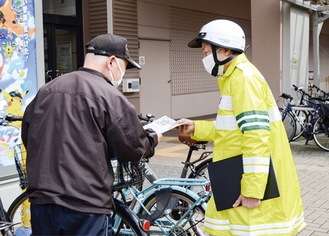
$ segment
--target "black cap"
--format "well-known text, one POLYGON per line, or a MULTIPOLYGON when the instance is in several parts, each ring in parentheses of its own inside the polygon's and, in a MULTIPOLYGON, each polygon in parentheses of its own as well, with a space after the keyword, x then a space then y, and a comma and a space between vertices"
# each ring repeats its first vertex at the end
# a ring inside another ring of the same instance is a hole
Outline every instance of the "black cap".
POLYGON ((100 35, 91 40, 90 42, 86 44, 86 52, 89 53, 93 53, 97 55, 110 56, 115 56, 119 58, 126 59, 128 62, 127 69, 134 68, 141 69, 141 66, 139 64, 132 60, 129 53, 127 45, 127 39, 123 37, 115 35, 109 33, 109 34, 100 35))

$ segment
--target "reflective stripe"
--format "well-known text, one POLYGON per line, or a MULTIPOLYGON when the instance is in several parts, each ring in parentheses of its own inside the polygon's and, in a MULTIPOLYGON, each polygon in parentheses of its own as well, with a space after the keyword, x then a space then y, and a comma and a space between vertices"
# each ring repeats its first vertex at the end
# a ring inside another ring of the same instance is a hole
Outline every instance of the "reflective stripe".
POLYGON ((210 218, 206 216, 205 217, 204 226, 210 228, 218 230, 230 230, 229 221, 230 220, 219 220, 210 218))
POLYGON ((237 120, 238 123, 245 121, 243 120, 252 119, 260 119, 269 121, 269 116, 267 115, 257 114, 253 114, 255 115, 246 115, 242 117, 237 120))
POLYGON ((244 165, 243 167, 244 173, 256 173, 254 172, 263 173, 268 173, 269 171, 269 166, 246 166, 244 165))
POLYGON ((216 121, 215 126, 216 124, 216 129, 225 130, 236 130, 238 128, 235 116, 227 116, 217 115, 216 121))
POLYGON ((244 132, 250 130, 261 130, 259 129, 266 130, 270 130, 269 125, 269 119, 268 112, 259 110, 255 110, 251 111, 243 112, 236 117, 238 125, 240 128, 242 132, 244 132))
POLYGON ((284 234, 288 234, 293 231, 301 225, 304 221, 304 213, 302 212, 300 216, 293 219, 291 221, 285 222, 266 224, 260 224, 247 226, 247 225, 230 224, 229 221, 223 220, 219 220, 211 218, 205 216, 205 222, 204 226, 210 229, 217 231, 230 231, 234 235, 265 235, 284 234))
POLYGON ((221 96, 220 100, 219 109, 226 110, 233 110, 232 101, 232 97, 230 96, 224 95, 222 96, 221 96))
POLYGON ((273 122, 278 121, 282 119, 281 114, 277 106, 275 106, 273 107, 268 109, 268 111, 270 122, 273 122))
POLYGON ((251 123, 247 123, 240 126, 241 131, 242 130, 246 130, 249 126, 249 128, 253 128, 256 129, 256 127, 269 127, 269 124, 267 124, 263 122, 249 122, 251 123))
POLYGON ((265 157, 244 157, 243 160, 243 164, 256 164, 269 165, 269 158, 265 157))

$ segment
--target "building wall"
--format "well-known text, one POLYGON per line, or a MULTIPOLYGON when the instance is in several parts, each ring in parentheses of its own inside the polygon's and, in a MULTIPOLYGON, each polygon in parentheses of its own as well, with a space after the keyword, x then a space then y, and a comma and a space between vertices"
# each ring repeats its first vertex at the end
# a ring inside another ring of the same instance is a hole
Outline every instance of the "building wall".
MULTIPOLYGON (((203 116, 215 113, 217 110, 219 98, 218 88, 216 79, 206 73, 201 62, 202 58, 200 50, 187 48, 187 43, 198 34, 201 27, 206 23, 214 19, 230 19, 240 24, 245 31, 247 39, 247 44, 251 45, 250 10, 250 5, 249 1, 236 1, 241 4, 241 8, 237 8, 231 1, 221 1, 221 5, 216 1, 210 1, 206 4, 200 4, 200 1, 166 1, 165 3, 161 1, 138 1, 138 33, 139 39, 146 41, 142 45, 147 48, 148 46, 147 41, 151 44, 162 41, 167 41, 170 43, 169 54, 169 58, 164 57, 158 53, 154 60, 158 59, 158 64, 167 64, 169 61, 170 69, 169 74, 163 70, 159 71, 158 66, 146 67, 150 58, 145 58, 146 64, 140 73, 142 83, 140 96, 141 108, 141 113, 146 113, 150 112, 154 114, 158 117, 162 115, 169 115, 174 118, 203 116), (168 88, 164 80, 160 75, 167 74, 167 81, 169 81, 170 91, 169 97, 151 90, 145 83, 151 81, 156 84, 161 84, 162 86, 154 87, 155 90, 168 88), (171 108, 163 107, 169 103, 171 108), (230 17, 226 14, 230 11, 230 17)), ((251 57, 252 50, 248 50, 247 55, 251 57)), ((141 48, 140 51, 145 51, 145 48, 141 48)))

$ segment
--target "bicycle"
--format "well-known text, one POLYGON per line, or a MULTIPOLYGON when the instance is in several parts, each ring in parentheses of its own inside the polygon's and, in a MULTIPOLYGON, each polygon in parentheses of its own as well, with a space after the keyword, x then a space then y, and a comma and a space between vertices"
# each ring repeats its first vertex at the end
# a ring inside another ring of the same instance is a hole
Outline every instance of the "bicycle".
MULTIPOLYGON (((10 139, 14 141, 8 146, 12 147, 8 149, 4 152, 12 153, 13 156, 15 161, 17 172, 18 170, 21 187, 23 190, 26 186, 26 179, 22 173, 22 169, 21 160, 18 156, 17 154, 17 150, 20 146, 19 139, 15 137, 10 139)), ((13 222, 9 219, 8 213, 4 208, 0 197, 0 223, 1 221, 0 231, 3 236, 7 236, 14 235, 14 226, 13 222)), ((18 122, 22 120, 22 117, 18 116, 15 116, 11 114, 7 114, 9 115, 1 116, 0 119, 0 126, 5 127, 10 127, 14 128, 13 135, 15 132, 16 136, 19 136, 19 132, 15 130, 19 130, 19 128, 14 125, 10 123, 19 121, 18 122)))
MULTIPOLYGON (((307 124, 311 119, 313 109, 314 111, 313 107, 318 107, 318 103, 314 100, 318 98, 313 97, 307 93, 301 88, 297 87, 296 85, 292 85, 296 93, 299 100, 298 104, 294 107, 295 113, 299 118, 299 119, 302 123, 307 124)), ((296 140, 301 136, 302 136, 304 131, 303 127, 299 124, 299 122, 295 120, 294 116, 291 116, 287 115, 284 120, 283 118, 282 120, 286 129, 286 131, 289 142, 296 140), (296 129, 293 127, 296 126, 296 129), (296 132, 292 131, 296 130, 296 132)), ((287 105, 288 99, 291 104, 293 99, 289 94, 284 93, 279 97, 283 99, 282 104, 286 107, 287 105)), ((281 115, 285 109, 283 108, 279 108, 281 115)))
POLYGON ((317 146, 321 148, 322 150, 329 151, 329 138, 328 134, 324 125, 324 118, 319 115, 319 110, 322 105, 316 102, 310 101, 313 100, 324 102, 321 98, 310 98, 309 103, 311 105, 292 105, 291 102, 293 98, 289 95, 284 93, 280 96, 287 100, 287 106, 282 112, 282 120, 285 126, 287 133, 289 141, 292 141, 295 136, 297 123, 297 121, 303 130, 302 135, 306 140, 306 145, 309 140, 314 140, 317 146), (296 113, 296 111, 302 111, 306 112, 307 116, 307 120, 301 120, 299 116, 296 113))
MULTIPOLYGON (((203 235, 203 224, 206 204, 212 193, 209 188, 210 184, 210 180, 200 179, 176 178, 164 178, 153 181, 150 186, 140 190, 133 185, 127 187, 119 190, 122 195, 122 203, 127 204, 124 200, 127 193, 132 196, 135 204, 134 208, 139 218, 149 223, 148 233, 151 235, 203 235), (197 186, 203 190, 197 193, 187 188, 197 186)), ((145 167, 146 159, 142 159, 138 166, 140 175, 145 175, 145 167)), ((131 235, 131 231, 124 229, 119 231, 126 235, 131 235)), ((119 217, 115 219, 114 225, 120 225, 121 220, 119 217)))
MULTIPOLYGON (((113 225, 112 229, 113 228, 115 235, 126 235, 121 233, 122 229, 128 230, 134 235, 139 235, 143 236, 148 234, 143 230, 142 225, 144 222, 140 220, 136 214, 126 205, 121 201, 114 199, 115 211, 111 217, 110 221, 115 222, 114 218, 118 217, 123 220, 120 221, 120 225, 113 225)), ((144 181, 143 179, 140 179, 140 174, 135 172, 134 168, 133 171, 129 175, 122 174, 122 172, 118 173, 117 176, 122 176, 119 178, 117 177, 116 181, 113 187, 113 192, 120 191, 120 189, 125 188, 131 185, 137 185, 144 181)), ((28 200, 28 195, 24 192, 16 198, 10 206, 7 212, 9 220, 12 222, 13 226, 17 226, 21 224, 20 219, 20 207, 24 201, 28 200)))
MULTIPOLYGON (((122 199, 129 200, 125 202, 131 209, 135 209, 141 219, 147 220, 151 227, 150 234, 178 235, 182 234, 189 235, 193 233, 197 235, 203 235, 203 222, 206 204, 211 195, 209 188, 210 184, 207 169, 208 164, 212 161, 211 155, 213 151, 204 151, 197 160, 191 161, 192 153, 201 149, 205 149, 208 142, 204 141, 198 141, 191 139, 189 135, 180 134, 178 139, 183 143, 189 146, 189 150, 181 173, 181 178, 170 178, 158 179, 148 164, 149 159, 142 159, 139 166, 141 174, 145 174, 145 178, 149 181, 151 185, 143 190, 136 188, 136 186, 131 186, 127 188, 121 189, 122 199), (201 161, 195 168, 194 165, 201 161), (187 174, 189 178, 186 180, 187 174)), ((153 116, 147 113, 146 117, 139 116, 141 120, 147 123, 152 122, 153 116)), ((117 225, 121 220, 117 218, 117 225)), ((129 231, 125 231, 129 236, 129 231)))

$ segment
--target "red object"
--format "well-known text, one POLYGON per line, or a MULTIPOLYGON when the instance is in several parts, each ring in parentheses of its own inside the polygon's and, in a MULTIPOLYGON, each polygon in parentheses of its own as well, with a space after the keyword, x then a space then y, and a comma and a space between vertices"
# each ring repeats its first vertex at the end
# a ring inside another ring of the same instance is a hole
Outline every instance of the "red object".
POLYGON ((208 193, 211 189, 211 186, 212 185, 208 184, 206 186, 206 190, 208 193))
POLYGON ((140 223, 141 226, 144 231, 146 232, 150 230, 150 222, 147 220, 141 220, 140 223))

